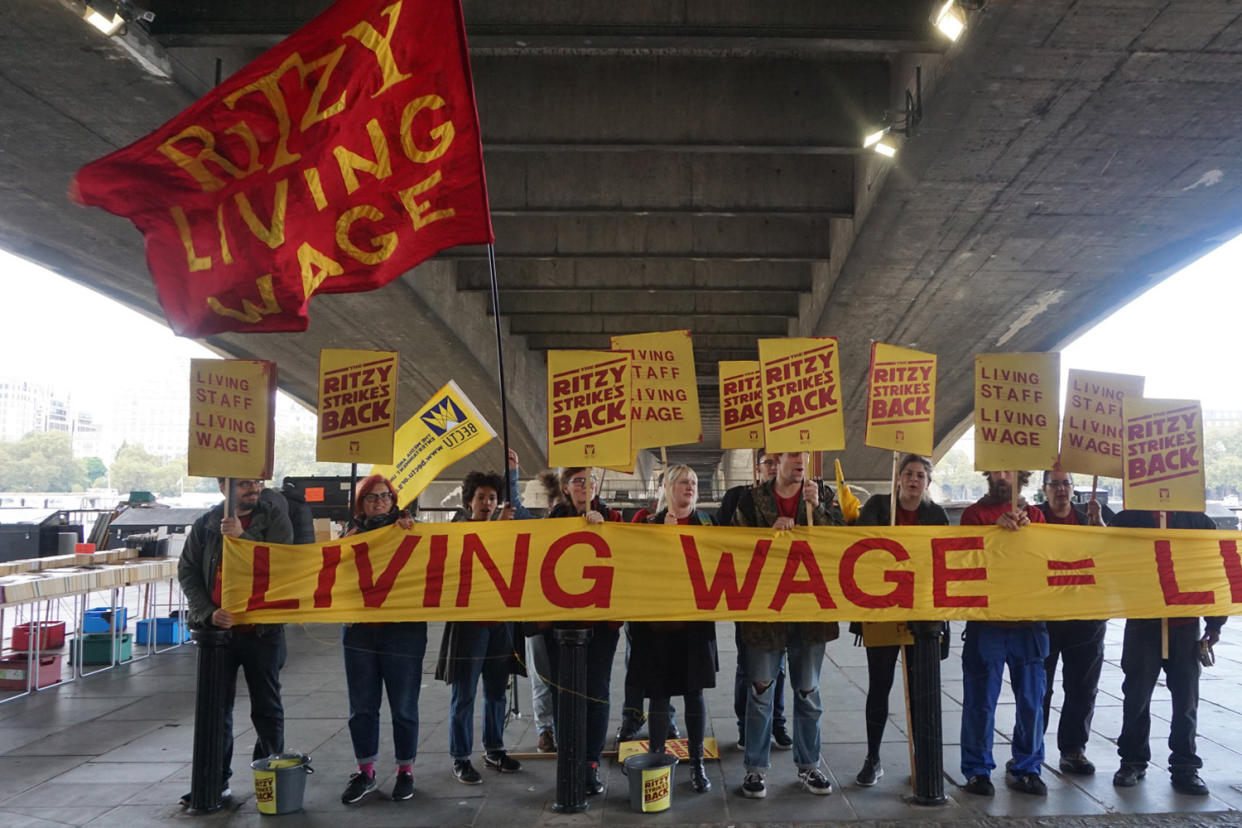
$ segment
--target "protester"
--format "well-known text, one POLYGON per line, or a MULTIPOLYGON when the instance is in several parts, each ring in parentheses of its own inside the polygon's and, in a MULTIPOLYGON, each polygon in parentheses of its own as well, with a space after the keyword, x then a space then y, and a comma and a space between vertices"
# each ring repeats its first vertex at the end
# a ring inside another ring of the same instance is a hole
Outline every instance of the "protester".
MULTIPOLYGON (((745 778, 740 792, 747 798, 766 798, 766 776, 768 772, 773 721, 773 689, 781 658, 787 654, 790 681, 794 691, 793 757, 801 786, 811 794, 826 795, 832 792, 831 782, 819 768, 821 703, 819 679, 826 643, 840 634, 836 622, 763 623, 743 622, 741 634, 746 646, 746 673, 749 685, 745 715, 745 778)), ((821 497, 819 485, 805 474, 808 453, 791 452, 779 454, 776 476, 741 495, 733 519, 734 525, 788 530, 807 523, 807 503, 812 508, 814 525, 844 525, 839 513, 830 512, 821 497)))
MULTIPOLYGON (((1115 787, 1132 787, 1145 777, 1147 765, 1151 758, 1150 735, 1152 694, 1163 669, 1171 700, 1170 730, 1167 743, 1170 750, 1168 762, 1172 787, 1179 793, 1205 797, 1210 791, 1198 774, 1203 762, 1196 751, 1199 680, 1203 665, 1210 665, 1214 659, 1211 648, 1218 642, 1226 617, 1204 617, 1205 631, 1200 639, 1199 617, 1167 618, 1167 657, 1162 657, 1162 620, 1133 618, 1126 620, 1121 661, 1123 673, 1123 716, 1121 732, 1117 742, 1121 764, 1113 779, 1115 787)), ((1166 529, 1216 530, 1216 525, 1206 514, 1182 511, 1166 511, 1166 529)), ((1159 513, 1124 509, 1111 520, 1110 526, 1116 528, 1159 529, 1159 513)))
MULTIPOLYGON (((1043 733, 1043 700, 1046 680, 1044 662, 1048 654, 1048 634, 1044 622, 991 622, 969 621, 966 628, 962 657, 964 687, 961 733, 961 770, 966 782, 963 789, 972 794, 991 796, 995 791, 989 775, 995 766, 993 755, 994 720, 1006 663, 1018 706, 1012 741, 1012 759, 1007 763, 1006 785, 1015 791, 1042 796, 1048 791, 1039 774, 1044 756, 1043 733)), ((1014 473, 1009 471, 983 472, 988 481, 989 493, 966 509, 961 516, 960 525, 995 525, 1015 531, 1032 523, 1044 523, 1042 511, 1021 501, 1016 511, 1012 505, 1014 473)), ((1030 471, 1020 471, 1017 482, 1019 490, 1029 481, 1030 471)))
MULTIPOLYGON (((620 622, 579 623, 563 622, 545 626, 543 631, 553 680, 559 675, 559 653, 554 634, 554 628, 588 628, 592 633, 586 648, 586 759, 588 763, 586 783, 586 794, 599 795, 606 790, 599 772, 606 739, 609 719, 611 671, 619 638, 620 622)), ((607 519, 619 520, 619 514, 609 509, 595 494, 595 481, 591 469, 583 467, 567 467, 560 474, 562 501, 548 515, 552 518, 584 517, 589 525, 599 525, 607 519)), ((555 706, 558 693, 555 683, 552 688, 555 706)), ((563 732, 558 722, 557 733, 563 732)))
MULTIPOLYGON (((888 716, 888 701, 894 678, 896 664, 901 646, 867 646, 868 684, 865 711, 867 738, 867 755, 862 768, 856 777, 857 784, 864 787, 873 786, 884 773, 880 758, 880 747, 888 716)), ((949 525, 949 519, 944 509, 930 500, 926 490, 932 479, 932 466, 929 460, 917 454, 908 454, 900 460, 897 482, 898 496, 895 526, 930 525, 949 525)), ((856 524, 866 526, 890 526, 892 494, 878 494, 869 498, 859 513, 856 524)), ((907 659, 906 667, 908 675, 911 667, 907 659)))
MULTIPOLYGON (((474 704, 481 677, 484 691, 482 744, 484 765, 505 774, 520 771, 521 763, 509 756, 504 746, 503 731, 509 676, 521 669, 516 659, 513 622, 471 622, 448 622, 444 629, 435 677, 451 685, 449 718, 450 732, 450 752, 453 762, 453 775, 461 784, 480 785, 483 779, 470 760, 473 741, 474 704)), ((497 518, 501 520, 513 519, 516 509, 515 503, 500 506, 499 494, 504 488, 504 480, 500 474, 473 471, 462 482, 462 497, 468 521, 484 522, 497 518)), ((510 452, 509 463, 516 467, 516 455, 510 452)))
MULTIPOLYGON (((350 778, 341 799, 344 804, 356 803, 377 789, 375 766, 379 753, 381 700, 386 691, 391 715, 397 773, 390 798, 397 801, 408 800, 414 795, 413 767, 418 747, 419 703, 423 663, 427 641, 426 622, 345 623, 342 633, 345 673, 349 702, 349 731, 358 769, 350 778)), ((388 479, 377 473, 361 479, 355 488, 353 516, 342 537, 371 531, 395 524, 406 530, 413 529, 414 522, 406 511, 398 507, 396 490, 388 479)))
MULTIPOLYGON (((1046 687, 1043 704, 1044 733, 1048 727, 1058 659, 1062 662, 1062 684, 1064 697, 1057 732, 1057 744, 1060 754, 1059 767, 1062 772, 1079 775, 1094 775, 1095 767, 1085 754, 1093 718, 1098 685, 1104 658, 1104 641, 1107 619, 1048 621, 1049 652, 1045 661, 1046 687)), ((1104 526, 1100 504, 1094 497, 1083 508, 1072 503, 1073 482, 1071 474, 1055 469, 1043 473, 1043 490, 1045 501, 1038 506, 1048 524, 1104 526)))
MULTIPOLYGON (((237 669, 244 671, 250 702, 251 718, 257 737, 252 756, 255 760, 284 751, 284 728, 279 675, 287 655, 283 624, 234 625, 231 613, 222 609, 222 585, 221 570, 224 536, 282 544, 292 543, 293 531, 287 515, 274 505, 260 500, 263 480, 231 479, 231 488, 226 488, 226 478, 218 478, 219 488, 231 504, 226 518, 225 502, 214 507, 194 522, 178 562, 178 579, 188 605, 188 622, 195 627, 213 627, 231 631, 219 652, 220 669, 226 683, 224 728, 222 732, 223 774, 222 799, 229 796, 233 742, 232 731, 237 669)), ((189 792, 181 798, 182 805, 190 805, 189 792)))
MULTIPOLYGON (((675 695, 683 697, 692 788, 700 794, 712 788, 703 764, 706 711, 703 689, 714 687, 718 661, 714 621, 696 622, 631 622, 632 651, 626 678, 640 689, 642 698, 650 698, 649 753, 663 754, 670 734, 670 698, 675 695)), ((696 509, 698 490, 697 475, 688 465, 674 465, 666 471, 664 487, 667 506, 648 518, 649 524, 682 525, 713 525, 711 517, 696 509)))

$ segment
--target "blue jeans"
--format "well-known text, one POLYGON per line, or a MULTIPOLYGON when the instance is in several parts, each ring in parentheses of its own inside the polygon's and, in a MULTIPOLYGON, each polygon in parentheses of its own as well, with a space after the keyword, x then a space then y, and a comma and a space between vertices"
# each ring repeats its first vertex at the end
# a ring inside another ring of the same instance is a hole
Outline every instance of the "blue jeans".
POLYGON ((450 754, 455 761, 470 759, 472 749, 474 704, 481 675, 484 693, 483 714, 483 748, 488 752, 504 750, 503 729, 509 671, 508 663, 513 650, 511 622, 492 626, 479 626, 472 623, 462 623, 458 632, 459 641, 457 657, 461 659, 454 667, 454 680, 451 686, 450 705, 450 754))
MULTIPOLYGON (((746 675, 746 645, 742 638, 740 625, 735 623, 735 638, 737 658, 734 681, 734 709, 740 734, 744 733, 744 724, 749 682, 746 675)), ((784 713, 785 667, 783 658, 776 679, 773 704, 773 727, 785 727, 786 721, 784 713)))
POLYGON ((551 675, 545 639, 542 635, 533 635, 526 638, 526 667, 531 686, 533 715, 539 733, 554 731, 554 715, 552 694, 549 682, 554 680, 551 675))
POLYGON ((813 769, 818 765, 821 750, 820 723, 822 708, 819 685, 825 643, 803 644, 800 625, 792 623, 787 625, 786 650, 766 650, 751 646, 746 649, 746 674, 749 681, 744 726, 745 745, 744 762, 747 773, 762 772, 769 768, 773 717, 773 701, 777 677, 782 659, 787 656, 787 669, 794 703, 792 737, 793 741, 793 759, 799 770, 813 769), (768 683, 761 692, 755 684, 768 683))
POLYGON ((1050 644, 1044 622, 1014 627, 1006 627, 980 622, 968 622, 962 654, 962 668, 964 684, 961 735, 961 772, 965 778, 989 774, 996 767, 992 756, 996 707, 1007 664, 1017 705, 1016 720, 1012 743, 1012 754, 1016 771, 1039 775, 1044 756, 1043 700, 1046 687, 1045 661, 1050 644))
POLYGON ((417 750, 419 722, 418 707, 428 626, 423 621, 382 624, 353 624, 344 626, 342 638, 349 705, 349 730, 356 759, 360 764, 377 761, 379 751, 380 707, 383 692, 386 687, 392 719, 395 758, 398 765, 413 764, 417 750))
MULTIPOLYGON (((600 764, 607 735, 609 720, 611 672, 621 631, 609 627, 605 622, 592 625, 592 636, 587 645, 586 660, 587 731, 586 738, 586 758, 589 763, 600 764)), ((559 680, 559 651, 553 630, 547 630, 544 634, 554 683, 559 680)), ((554 710, 560 710, 557 704, 558 688, 553 683, 554 710)), ((556 730, 558 740, 562 735, 563 731, 558 722, 556 730)))

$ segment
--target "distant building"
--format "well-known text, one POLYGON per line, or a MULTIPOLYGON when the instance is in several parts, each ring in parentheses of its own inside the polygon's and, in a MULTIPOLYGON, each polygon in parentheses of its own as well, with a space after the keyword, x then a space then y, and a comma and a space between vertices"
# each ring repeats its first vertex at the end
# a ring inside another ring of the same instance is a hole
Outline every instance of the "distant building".
POLYGON ((1210 427, 1225 427, 1242 426, 1242 410, 1204 410, 1203 415, 1205 428, 1210 427))
POLYGON ((57 391, 52 386, 19 378, 0 378, 0 439, 15 442, 31 432, 59 432, 71 436, 76 456, 95 456, 100 448, 98 441, 99 428, 89 413, 75 410, 71 395, 57 391))

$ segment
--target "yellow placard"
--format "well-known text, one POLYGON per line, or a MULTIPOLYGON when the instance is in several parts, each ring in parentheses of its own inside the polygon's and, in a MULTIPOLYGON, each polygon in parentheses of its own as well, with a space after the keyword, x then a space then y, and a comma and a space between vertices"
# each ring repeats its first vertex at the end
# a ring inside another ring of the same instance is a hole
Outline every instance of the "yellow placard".
POLYGON ((981 471, 1024 470, 1050 470, 1057 460, 1059 412, 1059 353, 1001 353, 975 355, 975 469, 981 471))
MULTIPOLYGON (((650 742, 648 739, 624 741, 619 743, 617 749, 617 762, 623 764, 626 759, 633 755, 649 753, 650 742)), ((690 760, 689 747, 689 739, 666 739, 665 744, 665 753, 675 756, 680 760, 686 761, 690 760)), ((703 741, 703 760, 714 760, 720 758, 717 740, 713 737, 706 737, 703 741)))
POLYGON ((591 526, 584 518, 531 521, 398 525, 328 543, 278 546, 225 537, 223 606, 238 623, 485 620, 541 621, 676 620, 831 621, 989 620, 1008 621, 1242 614, 1242 564, 1235 549, 1242 532, 1033 525, 1016 532, 993 526, 895 527, 798 527, 792 530, 609 523, 591 526))
POLYGON ((274 428, 273 421, 278 367, 274 362, 255 360, 192 359, 191 364, 190 391, 190 420, 187 469, 190 476, 268 479, 272 473, 274 428))
POLYGON ((611 336, 611 350, 631 353, 631 442, 634 449, 657 447, 702 442, 702 433, 694 358, 690 330, 611 336))
POLYGON ((396 413, 398 353, 389 351, 334 349, 320 349, 317 444, 316 459, 321 462, 392 464, 396 413))
POLYGON ((398 492, 398 505, 403 508, 413 501, 436 477, 440 471, 476 451, 495 437, 495 432, 453 380, 435 393, 419 411, 397 430, 394 445, 395 465, 372 465, 371 473, 380 473, 389 479, 398 492))
POLYGON ((1198 400, 1146 399, 1128 396, 1122 403, 1124 468, 1123 501, 1126 509, 1191 511, 1202 512, 1205 508, 1205 487, 1202 410, 1198 400))
POLYGON ((763 409, 763 392, 759 361, 720 361, 718 365, 720 401, 720 448, 725 449, 758 449, 764 446, 763 409))
POLYGON ((760 339, 758 345, 761 367, 764 413, 764 444, 770 452, 838 450, 845 449, 844 422, 842 412, 838 340, 834 337, 760 339))
POLYGON ((1059 463, 1061 471, 1117 478, 1123 477, 1122 420, 1122 403, 1126 399, 1143 397, 1144 378, 1140 376, 1071 369, 1068 373, 1067 394, 1062 421, 1059 463))
POLYGON ((868 399, 865 444, 872 447, 931 456, 935 442, 934 428, 937 363, 937 355, 881 343, 873 342, 869 372, 868 399))
POLYGON ((605 351, 554 351, 548 351, 548 464, 553 467, 597 466, 623 468, 631 461, 630 412, 631 357, 628 353, 605 351))

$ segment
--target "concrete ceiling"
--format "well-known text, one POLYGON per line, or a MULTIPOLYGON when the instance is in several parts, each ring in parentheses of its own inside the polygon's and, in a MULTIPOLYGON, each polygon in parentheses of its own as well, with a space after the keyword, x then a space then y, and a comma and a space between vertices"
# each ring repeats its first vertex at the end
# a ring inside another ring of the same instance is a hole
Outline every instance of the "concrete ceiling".
MULTIPOLYGON (((929 28, 930 0, 579 3, 554 0, 467 2, 465 8, 497 239, 513 442, 532 468, 543 460, 543 350, 607 347, 609 334, 683 328, 694 331, 706 441, 671 453, 707 472, 718 463, 715 376, 718 359, 755 359, 758 337, 829 334, 841 338, 848 427, 844 466, 855 480, 886 477, 889 454, 861 446, 867 351, 872 338, 940 354, 937 436, 943 442, 970 415, 972 355, 979 352, 1054 349, 1182 264, 1242 229, 1242 117, 1233 97, 1242 76, 1242 9, 1227 0, 1011 0, 975 12, 962 42, 950 49, 929 28), (925 117, 891 163, 857 147, 865 126, 901 107, 921 74, 925 117)), ((79 21, 71 0, 5 0, 0 15, 0 245, 154 315, 158 312, 138 233, 124 220, 70 206, 63 196, 76 167, 149 132, 236 69, 325 6, 322 1, 141 0, 156 20, 130 29, 125 41, 175 80, 159 80, 79 21)), ((306 334, 222 335, 209 343, 222 353, 276 359, 285 389, 313 404, 317 353, 320 347, 383 347, 402 351, 402 417, 451 377, 499 424, 486 260, 478 249, 461 247, 374 293, 316 297, 306 334), (372 320, 361 336, 352 320, 372 320)))

